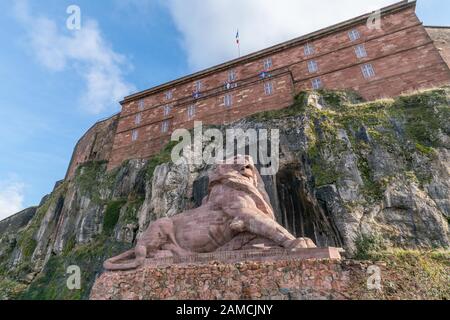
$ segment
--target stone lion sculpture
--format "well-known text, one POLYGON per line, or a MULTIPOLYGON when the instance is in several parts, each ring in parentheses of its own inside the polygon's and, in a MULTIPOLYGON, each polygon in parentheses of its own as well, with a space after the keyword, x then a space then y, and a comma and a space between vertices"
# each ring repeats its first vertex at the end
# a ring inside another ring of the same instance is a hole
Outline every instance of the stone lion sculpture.
POLYGON ((234 158, 233 164, 220 163, 210 175, 208 193, 200 207, 177 215, 170 218, 162 218, 152 223, 139 239, 135 248, 105 262, 103 267, 107 270, 130 270, 142 266, 147 258, 155 258, 162 252, 169 252, 176 256, 186 256, 198 253, 207 253, 219 251, 229 251, 259 248, 262 245, 281 247, 286 249, 315 248, 313 241, 307 238, 296 238, 275 221, 275 216, 261 178, 251 158, 239 156, 234 158))

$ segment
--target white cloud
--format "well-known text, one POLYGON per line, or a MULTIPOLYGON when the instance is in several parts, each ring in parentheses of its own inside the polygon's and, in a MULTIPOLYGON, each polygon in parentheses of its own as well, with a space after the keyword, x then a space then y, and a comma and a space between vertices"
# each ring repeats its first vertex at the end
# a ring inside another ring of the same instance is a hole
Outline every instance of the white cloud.
POLYGON ((24 184, 20 182, 13 180, 8 180, 6 181, 0 181, 0 221, 18 212, 23 209, 24 197, 24 184))
POLYGON ((372 0, 368 1, 354 0, 243 0, 168 0, 167 5, 177 27, 183 36, 183 44, 187 52, 190 66, 194 69, 204 68, 237 57, 237 48, 235 42, 235 35, 238 27, 240 32, 242 54, 246 54, 285 41, 380 8, 399 1, 397 0, 372 0))
POLYGON ((123 70, 131 68, 124 56, 116 53, 104 39, 96 21, 83 18, 81 30, 75 31, 64 30, 65 24, 60 27, 53 21, 47 17, 31 15, 27 1, 21 0, 16 2, 15 10, 16 16, 27 32, 27 39, 34 55, 41 64, 53 71, 75 70, 85 81, 86 89, 80 100, 82 107, 91 113, 96 114, 112 108, 117 109, 117 102, 130 93, 135 91, 135 87, 124 80, 123 70))

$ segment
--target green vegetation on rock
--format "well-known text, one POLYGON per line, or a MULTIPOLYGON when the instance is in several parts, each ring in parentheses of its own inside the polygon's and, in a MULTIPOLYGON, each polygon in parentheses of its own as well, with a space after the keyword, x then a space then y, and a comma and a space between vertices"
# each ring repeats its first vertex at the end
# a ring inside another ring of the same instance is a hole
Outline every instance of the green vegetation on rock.
POLYGON ((98 193, 98 184, 101 180, 100 178, 104 175, 106 168, 107 162, 103 161, 93 161, 82 164, 78 168, 74 180, 77 186, 86 194, 90 195, 98 193))
POLYGON ((37 211, 27 228, 20 233, 17 242, 17 246, 20 250, 22 254, 22 258, 20 264, 13 270, 10 273, 20 278, 24 276, 31 271, 31 258, 37 246, 37 242, 35 238, 41 224, 46 214, 51 207, 56 207, 62 196, 67 190, 67 183, 63 183, 55 189, 45 202, 37 211))
POLYGON ((28 300, 77 300, 89 298, 90 290, 96 278, 102 271, 102 263, 108 258, 130 249, 131 245, 112 241, 108 237, 100 236, 93 243, 75 247, 71 251, 58 256, 51 256, 44 269, 32 283, 18 298, 28 300), (81 273, 81 290, 69 290, 67 286, 67 280, 69 276, 66 272, 69 266, 76 266, 80 267, 81 273))
POLYGON ((113 231, 116 226, 117 222, 119 221, 121 208, 125 205, 126 201, 127 200, 120 200, 116 201, 113 201, 108 204, 104 215, 103 227, 103 231, 106 235, 110 235, 113 231))
POLYGON ((378 251, 373 253, 370 257, 369 265, 375 263, 381 267, 381 290, 367 290, 367 280, 367 275, 352 283, 352 296, 362 300, 371 299, 406 300, 450 300, 450 288, 449 284, 450 272, 450 251, 446 250, 432 251, 405 250, 399 249, 390 249, 392 250, 378 251))
POLYGON ((118 175, 123 166, 110 172, 106 172, 106 164, 102 162, 90 162, 81 166, 77 171, 73 180, 64 183, 58 187, 38 210, 28 226, 18 236, 17 245, 22 253, 20 264, 13 269, 6 271, 6 261, 0 265, 0 269, 5 270, 0 276, 0 285, 5 288, 0 294, 0 299, 17 299, 48 300, 59 299, 68 300, 87 299, 96 276, 102 272, 103 261, 110 257, 130 249, 131 244, 118 242, 114 238, 113 231, 118 224, 125 225, 129 223, 137 224, 137 212, 143 202, 144 195, 132 190, 127 199, 115 199, 112 194, 118 175), (95 237, 89 244, 78 244, 74 233, 65 242, 63 250, 60 254, 53 253, 45 264, 43 268, 29 286, 23 280, 36 271, 34 269, 35 263, 30 260, 37 246, 36 235, 48 211, 55 210, 63 200, 69 187, 78 189, 83 197, 104 210, 102 222, 103 226, 103 233, 95 237), (82 290, 69 290, 65 284, 69 276, 66 272, 68 267, 73 265, 80 266, 82 277, 82 290))
POLYGON ((18 299, 24 290, 26 290, 27 286, 27 285, 11 279, 4 277, 0 275, 0 301, 3 300, 13 300, 18 299))
POLYGON ((360 234, 355 241, 356 251, 354 258, 360 260, 369 260, 374 257, 377 253, 382 252, 386 250, 386 246, 385 245, 382 237, 378 235, 370 235, 360 234))
POLYGON ((161 151, 161 152, 151 157, 148 163, 147 170, 147 180, 151 180, 152 177, 157 166, 171 161, 171 153, 173 149, 178 143, 179 142, 174 141, 170 141, 161 151))
MULTIPOLYGON (((450 117, 449 92, 448 88, 421 91, 407 96, 401 96, 395 99, 384 99, 371 102, 361 103, 352 93, 319 91, 319 103, 323 103, 326 107, 318 108, 316 104, 307 104, 308 99, 303 97, 299 100, 303 102, 303 114, 309 121, 309 128, 304 129, 309 141, 308 157, 311 162, 311 170, 318 186, 335 183, 340 177, 340 173, 335 170, 336 166, 346 149, 345 142, 338 138, 338 131, 343 130, 349 138, 352 150, 357 156, 358 168, 364 183, 364 192, 367 197, 377 201, 382 198, 387 182, 393 177, 385 176, 380 179, 374 178, 372 165, 369 160, 370 154, 373 150, 378 148, 384 150, 397 159, 406 163, 408 171, 412 172, 421 186, 429 182, 431 177, 425 166, 417 166, 414 161, 414 153, 433 159, 435 153, 435 149, 443 146, 440 139, 441 133, 450 134, 450 125, 448 121, 450 117)), ((276 111, 281 114, 286 111, 276 111)), ((395 174, 402 175, 401 171, 395 174)))

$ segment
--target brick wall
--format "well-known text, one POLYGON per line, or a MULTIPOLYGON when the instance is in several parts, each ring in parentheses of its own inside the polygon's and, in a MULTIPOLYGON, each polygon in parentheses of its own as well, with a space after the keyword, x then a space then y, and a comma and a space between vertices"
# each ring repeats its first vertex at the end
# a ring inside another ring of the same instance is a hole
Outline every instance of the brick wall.
POLYGON ((114 143, 113 152, 109 167, 114 168, 125 160, 135 158, 147 158, 159 150, 170 138, 171 132, 177 128, 193 128, 194 121, 201 120, 205 124, 218 124, 231 122, 260 111, 286 108, 293 103, 293 84, 291 73, 285 70, 273 74, 270 78, 262 79, 255 77, 249 80, 248 84, 244 84, 225 92, 231 95, 232 105, 228 108, 224 102, 224 93, 218 94, 204 95, 201 99, 191 100, 172 106, 169 116, 164 116, 164 106, 151 107, 141 112, 129 112, 121 117, 114 143), (268 96, 265 91, 265 86, 269 83, 273 89, 273 93, 268 96), (195 115, 189 118, 188 108, 195 106, 195 115), (168 132, 162 132, 163 121, 168 121, 168 132), (136 117, 140 113, 142 125, 136 125, 136 117), (133 130, 138 133, 136 140, 132 141, 133 130))
POLYGON ((450 27, 426 27, 426 30, 434 42, 435 45, 437 49, 440 53, 445 62, 450 66, 450 27))

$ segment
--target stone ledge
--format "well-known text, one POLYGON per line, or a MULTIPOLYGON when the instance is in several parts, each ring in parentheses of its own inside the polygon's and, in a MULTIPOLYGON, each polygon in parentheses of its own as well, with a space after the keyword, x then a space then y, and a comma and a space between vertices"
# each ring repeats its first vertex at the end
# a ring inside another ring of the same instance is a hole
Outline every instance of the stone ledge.
POLYGON ((212 261, 219 262, 234 263, 244 261, 268 261, 281 259, 288 260, 296 259, 297 260, 319 259, 340 260, 343 249, 330 247, 328 248, 298 249, 294 251, 281 249, 251 250, 229 251, 217 252, 191 255, 186 257, 174 257, 170 253, 168 257, 162 257, 154 259, 147 259, 146 266, 170 266, 175 264, 179 265, 190 264, 198 264, 207 263, 212 261))

